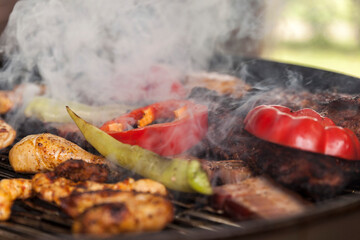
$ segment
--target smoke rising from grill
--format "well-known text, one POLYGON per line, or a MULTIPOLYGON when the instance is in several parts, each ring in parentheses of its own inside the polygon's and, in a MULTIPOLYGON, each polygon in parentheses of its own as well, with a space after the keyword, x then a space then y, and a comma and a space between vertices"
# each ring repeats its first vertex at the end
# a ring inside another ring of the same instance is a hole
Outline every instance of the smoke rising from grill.
POLYGON ((206 68, 206 64, 222 43, 230 37, 260 39, 259 32, 259 16, 248 10, 258 1, 234 1, 212 0, 203 1, 131 0, 126 1, 110 0, 105 1, 87 0, 25 0, 17 3, 9 20, 8 26, 2 37, 3 46, 2 51, 8 61, 0 76, 2 82, 7 81, 11 83, 20 79, 27 81, 41 78, 47 86, 47 94, 53 98, 64 100, 90 101, 96 104, 105 104, 110 102, 137 99, 145 96, 139 89, 149 89, 148 82, 155 80, 147 77, 152 67, 161 64, 169 65, 177 71, 169 71, 161 78, 162 74, 156 75, 156 86, 150 94, 145 97, 153 97, 155 101, 167 98, 173 82, 185 72, 206 68))

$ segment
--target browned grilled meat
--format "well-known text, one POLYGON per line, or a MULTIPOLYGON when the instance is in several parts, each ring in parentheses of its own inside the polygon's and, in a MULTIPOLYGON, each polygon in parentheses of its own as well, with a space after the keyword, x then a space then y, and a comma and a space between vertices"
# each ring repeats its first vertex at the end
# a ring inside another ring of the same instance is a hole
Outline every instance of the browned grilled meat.
POLYGON ((74 192, 81 192, 102 190, 106 189, 119 190, 130 191, 145 192, 162 195, 167 195, 167 191, 164 185, 155 181, 148 179, 142 179, 135 181, 134 179, 130 178, 124 181, 111 184, 101 183, 90 181, 85 181, 75 182, 65 178, 55 176, 52 171, 49 173, 39 173, 34 176, 32 180, 33 184, 33 190, 38 196, 40 198, 46 201, 51 202, 58 204, 60 203, 60 199, 68 196, 74 192))
POLYGON ((92 163, 103 163, 106 161, 103 157, 92 154, 79 147, 79 146, 65 139, 55 135, 47 133, 42 133, 44 134, 29 135, 22 139, 13 146, 9 153, 9 161, 14 170, 18 172, 29 173, 34 173, 52 170, 61 163, 71 159, 80 159, 92 163))
POLYGON ((282 187, 270 180, 262 177, 256 177, 254 178, 249 178, 236 184, 228 184, 217 187, 214 190, 214 194, 213 198, 215 206, 224 210, 228 214, 238 219, 255 218, 273 219, 301 213, 305 212, 309 204, 302 199, 297 195, 282 188, 282 187))
POLYGON ((161 196, 151 194, 130 192, 103 190, 99 191, 74 194, 67 198, 61 199, 61 208, 69 215, 76 218, 73 225, 73 231, 76 233, 111 234, 125 232, 154 231, 162 229, 167 224, 173 220, 173 207, 169 200, 161 196))
POLYGON ((110 171, 108 165, 104 164, 96 164, 88 163, 82 160, 75 160, 71 159, 62 163, 55 168, 51 175, 58 177, 62 177, 76 182, 80 181, 109 182, 110 175, 110 171))
POLYGON ((359 179, 360 175, 360 161, 350 161, 337 158, 320 154, 303 151, 282 146, 259 140, 255 147, 259 149, 258 151, 253 151, 254 155, 252 160, 257 166, 260 173, 269 175, 275 180, 285 186, 312 198, 315 200, 321 200, 333 197, 342 192, 351 182, 359 179))
POLYGON ((30 198, 32 195, 32 181, 27 179, 2 179, 0 182, 0 221, 3 221, 8 220, 11 214, 11 208, 15 199, 23 199, 30 198))
POLYGON ((135 206, 138 205, 140 208, 141 203, 162 202, 169 202, 164 196, 153 194, 141 192, 123 191, 119 190, 106 189, 102 190, 83 192, 77 192, 65 197, 60 200, 60 205, 64 212, 70 216, 74 218, 81 214, 87 209, 91 207, 99 204, 119 202, 117 203, 124 203, 128 204, 128 201, 135 206))
POLYGON ((357 136, 360 140, 360 98, 356 96, 357 97, 347 96, 341 96, 330 101, 325 104, 319 105, 319 110, 324 116, 328 117, 334 121, 337 125, 352 130, 357 136))

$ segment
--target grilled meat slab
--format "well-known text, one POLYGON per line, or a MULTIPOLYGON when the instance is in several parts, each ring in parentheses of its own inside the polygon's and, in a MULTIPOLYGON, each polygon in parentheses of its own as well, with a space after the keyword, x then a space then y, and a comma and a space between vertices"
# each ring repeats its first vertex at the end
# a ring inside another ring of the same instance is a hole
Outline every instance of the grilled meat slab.
POLYGON ((114 191, 105 190, 103 191, 90 192, 75 194, 62 200, 61 206, 64 211, 75 219, 73 226, 73 232, 78 233, 105 234, 112 234, 124 232, 129 232, 152 231, 160 230, 173 220, 173 207, 169 200, 161 196, 151 194, 130 192, 114 191))
POLYGON ((252 177, 244 180, 236 184, 228 184, 217 187, 214 190, 215 193, 213 197, 214 205, 219 208, 223 209, 226 213, 238 219, 257 218, 272 219, 289 216, 289 215, 298 214, 305 212, 309 205, 297 195, 284 189, 279 185, 272 181, 263 177, 252 177))
POLYGON ((90 181, 85 181, 75 182, 71 180, 61 177, 54 176, 53 172, 48 173, 39 173, 34 176, 32 180, 33 186, 33 190, 37 195, 40 198, 46 201, 55 203, 59 205, 60 203, 60 199, 66 197, 70 195, 74 192, 79 192, 94 191, 106 189, 129 191, 148 192, 154 194, 167 195, 167 191, 165 187, 161 184, 155 181, 148 179, 142 179, 135 181, 134 179, 130 178, 121 182, 114 183, 110 184, 105 183, 101 183, 90 181))

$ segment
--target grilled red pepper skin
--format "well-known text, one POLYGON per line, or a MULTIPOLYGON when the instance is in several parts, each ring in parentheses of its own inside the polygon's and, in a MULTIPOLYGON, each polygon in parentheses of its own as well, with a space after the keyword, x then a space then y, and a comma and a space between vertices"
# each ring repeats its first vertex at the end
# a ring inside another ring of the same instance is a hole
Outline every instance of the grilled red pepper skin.
POLYGON ((245 126, 245 130, 259 138, 267 141, 299 149, 337 157, 349 160, 360 160, 360 142, 354 133, 349 129, 336 126, 331 119, 321 116, 316 112, 310 109, 304 109, 292 112, 290 108, 276 105, 260 105, 251 110, 247 115, 244 121, 245 126))
POLYGON ((198 104, 185 100, 169 100, 167 101, 159 102, 145 107, 134 110, 113 120, 107 122, 100 128, 116 139, 124 143, 132 145, 137 145, 163 156, 170 156, 179 154, 189 149, 200 141, 206 134, 208 127, 208 111, 206 106, 198 104), (144 116, 144 110, 151 110, 155 116, 155 120, 163 118, 172 118, 174 114, 174 111, 182 107, 186 107, 186 112, 185 116, 170 122, 149 125, 144 127, 135 128, 127 131, 111 131, 109 126, 114 123, 120 123, 124 125, 133 125, 144 116))

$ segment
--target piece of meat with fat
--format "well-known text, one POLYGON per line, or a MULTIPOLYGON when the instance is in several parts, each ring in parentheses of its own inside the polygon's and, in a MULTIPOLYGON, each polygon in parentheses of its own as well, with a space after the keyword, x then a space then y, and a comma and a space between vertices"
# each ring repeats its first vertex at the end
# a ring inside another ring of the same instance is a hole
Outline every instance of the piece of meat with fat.
POLYGON ((310 204, 294 193, 285 189, 271 180, 263 177, 251 177, 253 178, 248 178, 236 184, 227 184, 214 188, 214 194, 212 198, 214 206, 219 209, 223 209, 225 213, 237 219, 263 218, 264 219, 274 219, 304 213, 310 205, 310 204))

